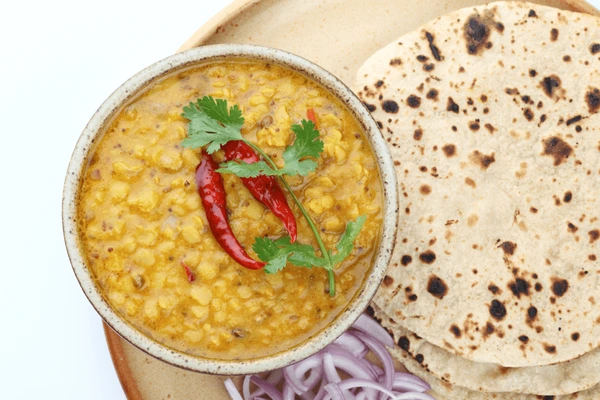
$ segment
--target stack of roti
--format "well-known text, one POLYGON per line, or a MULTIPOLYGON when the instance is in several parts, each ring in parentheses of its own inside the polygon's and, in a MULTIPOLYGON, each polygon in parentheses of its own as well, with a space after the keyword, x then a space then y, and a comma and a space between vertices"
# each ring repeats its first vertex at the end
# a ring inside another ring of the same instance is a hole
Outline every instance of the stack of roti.
POLYGON ((439 399, 455 400, 520 399, 600 399, 600 113, 600 18, 522 2, 498 2, 461 10, 439 18, 393 42, 372 56, 359 70, 355 90, 374 115, 389 145, 396 165, 401 203, 400 226, 394 255, 382 285, 373 303, 375 315, 394 337, 397 345, 393 352, 409 370, 431 383, 439 399))

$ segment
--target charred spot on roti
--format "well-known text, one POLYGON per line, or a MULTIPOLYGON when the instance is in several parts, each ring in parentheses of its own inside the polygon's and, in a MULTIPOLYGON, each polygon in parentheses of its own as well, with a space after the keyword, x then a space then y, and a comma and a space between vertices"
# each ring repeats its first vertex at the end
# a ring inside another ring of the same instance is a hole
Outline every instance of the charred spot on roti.
POLYGON ((540 292, 543 288, 542 284, 538 282, 534 285, 535 290, 538 292, 540 292))
POLYGON ((378 125, 379 129, 383 129, 383 123, 380 121, 376 121, 377 125, 378 125))
POLYGON ((415 294, 411 294, 409 295, 408 296, 408 300, 411 302, 413 302, 417 300, 418 298, 419 297, 415 294))
POLYGON ((551 98, 557 98, 557 93, 561 88, 561 81, 559 77, 555 75, 551 75, 544 78, 540 81, 540 85, 547 96, 551 98))
POLYGON ((544 350, 549 353, 552 354, 556 353, 556 346, 545 343, 544 344, 544 350))
POLYGON ((508 286, 511 291, 513 295, 520 299, 522 295, 529 296, 530 292, 529 291, 531 284, 525 280, 521 278, 518 278, 514 281, 509 283, 508 286))
MULTIPOLYGON (((491 32, 490 27, 494 23, 492 13, 488 11, 484 15, 474 14, 468 18, 463 28, 465 42, 466 44, 467 52, 472 55, 479 55, 487 45, 489 37, 491 32)), ((501 24, 495 24, 496 29, 500 32, 504 31, 504 26, 501 24)))
POLYGON ((427 41, 428 41, 430 50, 431 50, 433 56, 437 61, 441 61, 442 57, 439 50, 435 44, 434 43, 435 38, 434 37, 431 33, 426 31, 425 33, 427 41))
POLYGON ((441 300, 443 299, 448 292, 448 287, 446 283, 442 279, 435 275, 431 275, 428 280, 427 291, 433 296, 441 300))
POLYGON ((456 338, 460 338, 462 335, 460 328, 456 325, 454 324, 450 326, 450 331, 456 338))
POLYGON ((573 224, 574 223, 568 222, 567 224, 568 230, 569 232, 574 233, 578 231, 578 227, 573 224))
POLYGON ((469 157, 470 161, 480 166, 482 170, 487 170, 490 165, 494 162, 495 162, 495 152, 490 155, 486 155, 477 150, 475 150, 469 157))
POLYGON ((563 197, 563 201, 566 203, 570 203, 573 195, 571 191, 566 191, 563 197))
POLYGON ((592 55, 594 55, 600 52, 600 44, 598 43, 594 43, 589 46, 589 50, 592 55))
POLYGON ((552 284, 551 289, 552 291, 556 296, 561 297, 566 293, 569 287, 569 285, 568 280, 560 278, 554 277, 550 280, 552 280, 552 284))
POLYGON ((485 326, 483 332, 483 336, 486 337, 490 336, 491 335, 495 332, 495 328, 493 324, 492 323, 488 321, 485 326))
POLYGON ((446 157, 450 158, 456 155, 456 146, 453 144, 447 144, 442 147, 442 149, 443 151, 446 156, 446 157))
POLYGON ((524 111, 523 113, 525 117, 528 121, 530 121, 534 118, 534 114, 530 107, 527 107, 524 111))
POLYGON ((431 264, 436 261, 436 256, 434 252, 430 250, 426 250, 426 251, 420 254, 419 257, 420 261, 426 264, 431 264))
POLYGON ((578 341, 580 337, 580 334, 577 332, 576 332, 572 334, 571 337, 573 341, 578 341))
POLYGON ((394 279, 391 277, 387 275, 385 275, 383 279, 383 285, 387 287, 392 286, 394 282, 394 279))
POLYGON ((590 238, 590 242, 589 243, 591 244, 598 240, 600 237, 600 230, 596 229, 589 231, 588 234, 590 238))
POLYGON ((488 290, 495 295, 497 294, 501 294, 502 292, 502 291, 499 287, 494 284, 490 284, 488 287, 488 290))
POLYGON ((529 340, 528 336, 524 335, 522 335, 518 337, 519 341, 520 341, 525 344, 529 342, 529 340))
POLYGON ((495 320, 500 321, 505 318, 505 317, 507 313, 505 305, 497 299, 493 299, 491 303, 489 309, 490 314, 495 320))
POLYGON ((435 69, 435 65, 433 63, 430 63, 423 65, 423 70, 427 72, 429 72, 435 69))
POLYGON ((413 94, 410 94, 406 100, 407 105, 412 108, 418 108, 421 104, 421 99, 420 97, 413 94))
POLYGON ((386 113, 390 113, 394 114, 398 113, 399 109, 398 103, 393 100, 384 100, 382 103, 382 108, 386 113))
POLYGON ((447 105, 446 110, 450 112, 453 112, 458 114, 460 110, 458 104, 455 103, 452 97, 448 97, 447 105))
POLYGON ((409 351, 410 347, 410 340, 405 336, 401 336, 398 341, 398 346, 402 349, 406 351, 409 351))
POLYGON ((505 241, 499 245, 498 248, 502 248, 502 249, 506 255, 514 255, 514 253, 517 247, 517 244, 513 242, 509 241, 505 241))
POLYGON ((550 32, 550 40, 554 42, 555 41, 558 39, 559 33, 559 32, 556 28, 552 28, 550 32))
POLYGON ((422 354, 418 354, 415 357, 415 359, 418 363, 422 364, 424 360, 424 356, 422 354))
POLYGON ((401 259, 401 264, 404 266, 406 266, 412 262, 412 257, 409 255, 403 255, 401 259))
POLYGON ((538 209, 534 207, 530 207, 530 212, 536 214, 538 211, 538 209))
POLYGON ((564 62, 571 62, 571 57, 568 55, 564 55, 566 56, 562 56, 564 57, 562 58, 564 62))
POLYGON ((427 94, 426 97, 431 100, 437 101, 438 99, 438 91, 435 89, 430 89, 427 94))
POLYGON ((375 107, 377 106, 364 102, 363 103, 367 108, 370 112, 374 112, 377 108, 375 107))
POLYGON ((529 75, 530 77, 534 77, 537 76, 537 71, 533 69, 530 69, 529 71, 529 75))
POLYGON ((421 55, 417 55, 416 59, 420 62, 422 63, 426 62, 429 58, 427 56, 420 54, 421 55))
POLYGON ((423 130, 421 129, 416 129, 413 134, 413 139, 417 141, 420 141, 422 138, 423 134, 423 130))
POLYGON ((586 104, 587 104, 589 113, 596 113, 600 107, 600 90, 597 88, 592 87, 588 89, 588 91, 585 96, 586 104))
POLYGON ((535 10, 531 9, 528 14, 528 17, 533 18, 537 18, 537 14, 536 14, 535 10))
POLYGON ((532 305, 527 309, 527 316, 526 321, 530 326, 531 324, 531 323, 537 319, 538 311, 536 307, 532 305))
POLYGON ((543 144, 544 148, 542 155, 546 155, 554 157, 554 166, 558 166, 562 164, 570 156, 573 151, 572 147, 568 143, 564 141, 560 138, 556 136, 553 136, 543 140, 543 144))
POLYGON ((597 258, 595 254, 590 254, 589 256, 588 254, 588 259, 591 261, 596 261, 597 258))
POLYGON ((493 134, 497 129, 494 126, 489 123, 487 123, 483 126, 491 133, 489 134, 493 134))
POLYGON ((480 129, 480 125, 478 121, 470 121, 469 124, 469 129, 471 129, 473 131, 478 131, 480 129))
POLYGON ((383 86, 384 82, 383 80, 379 80, 373 85, 377 88, 381 88, 379 87, 383 86))
POLYGON ((582 120, 582 116, 581 115, 577 115, 579 116, 576 116, 567 120, 566 123, 567 127, 568 126, 574 123, 578 122, 582 120))
POLYGON ((424 195, 428 195, 430 194, 432 190, 430 186, 428 185, 421 185, 420 188, 420 193, 424 195))

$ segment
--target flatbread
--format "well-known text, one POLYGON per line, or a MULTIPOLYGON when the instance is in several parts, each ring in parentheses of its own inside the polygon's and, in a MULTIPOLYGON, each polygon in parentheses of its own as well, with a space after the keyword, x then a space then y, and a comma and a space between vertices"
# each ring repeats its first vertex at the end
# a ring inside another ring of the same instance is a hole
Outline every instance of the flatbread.
POLYGON ((462 387, 450 384, 437 378, 430 373, 411 357, 405 357, 397 346, 396 348, 391 350, 392 355, 402 362, 408 371, 423 379, 431 385, 432 390, 428 393, 437 400, 575 400, 598 400, 600 397, 600 386, 596 386, 588 390, 576 393, 556 396, 545 395, 520 394, 508 392, 482 392, 470 390, 462 387))
POLYGON ((499 2, 462 10, 441 17, 404 36, 377 52, 360 68, 355 89, 370 108, 390 146, 398 174, 401 211, 398 240, 387 275, 373 302, 406 328, 435 345, 466 359, 512 367, 546 365, 571 360, 600 346, 600 114, 600 27, 598 18, 523 2, 499 2))
POLYGON ((476 391, 495 392, 512 392, 517 393, 555 395, 569 394, 586 390, 593 387, 600 382, 600 375, 596 372, 600 370, 600 349, 593 350, 578 358, 567 362, 546 366, 542 366, 515 368, 508 368, 490 363, 478 363, 456 356, 445 350, 431 344, 399 325, 392 319, 374 307, 374 316, 393 336, 404 358, 409 357, 421 364, 430 374, 448 383, 476 391))

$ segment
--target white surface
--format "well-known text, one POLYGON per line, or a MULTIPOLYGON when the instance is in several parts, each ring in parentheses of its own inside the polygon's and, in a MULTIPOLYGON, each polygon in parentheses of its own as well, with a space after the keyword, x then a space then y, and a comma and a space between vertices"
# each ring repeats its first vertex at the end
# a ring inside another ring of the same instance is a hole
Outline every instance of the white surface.
MULTIPOLYGON (((170 55, 201 25, 232 0, 128 1, 49 1, 37 0, 20 2, 4 0, 0 8, 0 131, 2 135, 0 150, 0 202, 2 217, 0 242, 2 275, 0 279, 0 399, 125 399, 111 363, 99 319, 81 291, 70 268, 62 240, 60 208, 62 185, 69 158, 79 134, 97 107, 120 83, 152 62, 170 55)), ((591 0, 592 4, 600 8, 600 0, 591 0)))
POLYGON ((0 282, 0 399, 72 399, 85 400, 125 398, 112 365, 104 339, 101 321, 81 291, 73 274, 63 245, 61 221, 61 195, 64 176, 71 153, 82 129, 101 102, 123 81, 149 64, 171 54, 202 24, 231 0, 127 1, 4 1, 0 2, 0 99, 1 135, 0 158, 2 227, 0 243, 2 276, 0 282))

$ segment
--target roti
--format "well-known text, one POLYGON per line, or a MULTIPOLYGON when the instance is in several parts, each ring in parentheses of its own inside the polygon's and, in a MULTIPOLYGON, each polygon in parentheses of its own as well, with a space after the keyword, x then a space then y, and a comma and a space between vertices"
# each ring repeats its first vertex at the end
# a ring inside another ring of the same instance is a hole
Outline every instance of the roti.
POLYGON ((600 131, 600 27, 598 18, 522 2, 500 2, 464 9, 439 18, 389 44, 367 60, 358 72, 355 90, 371 110, 391 148, 398 176, 401 211, 398 240, 387 275, 373 302, 401 325, 434 345, 468 360, 510 367, 526 367, 552 364, 571 360, 597 348, 600 343, 600 131))
POLYGON ((453 385, 437 378, 423 368, 420 364, 410 357, 403 358, 398 347, 390 351, 393 355, 403 362, 408 371, 428 382, 432 388, 429 394, 438 400, 575 400, 597 400, 600 396, 600 386, 595 386, 592 388, 581 392, 559 396, 545 395, 522 394, 507 392, 482 392, 470 390, 459 386, 453 385))
POLYGON ((397 324, 394 320, 374 307, 374 317, 393 335, 394 341, 398 344, 397 355, 401 353, 401 362, 408 356, 420 364, 432 375, 445 382, 475 391, 494 392, 510 392, 517 393, 555 395, 568 394, 586 390, 595 386, 600 382, 600 375, 592 372, 600 370, 600 349, 596 349, 580 357, 570 361, 553 365, 515 368, 509 368, 490 363, 478 363, 456 356, 445 350, 429 343, 418 336, 397 324))

